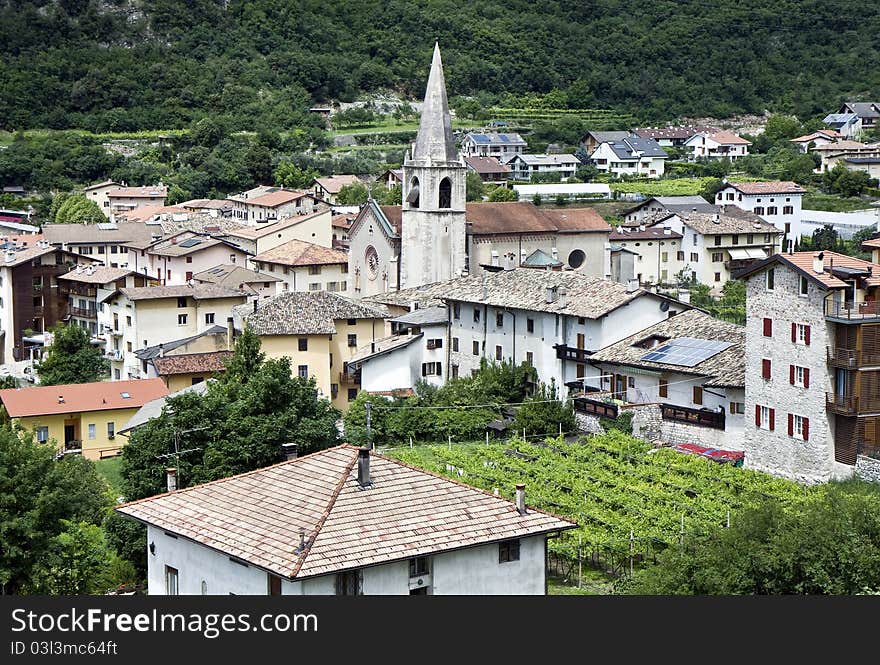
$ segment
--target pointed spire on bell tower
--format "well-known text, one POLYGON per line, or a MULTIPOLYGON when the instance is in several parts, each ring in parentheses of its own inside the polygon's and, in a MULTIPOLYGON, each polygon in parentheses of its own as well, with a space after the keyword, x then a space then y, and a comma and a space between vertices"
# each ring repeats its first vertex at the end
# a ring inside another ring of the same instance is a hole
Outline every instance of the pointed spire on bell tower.
POLYGON ((411 157, 414 161, 422 160, 436 162, 456 162, 458 159, 452 133, 451 121, 439 45, 436 41, 431 68, 421 113, 420 124, 416 140, 413 145, 411 157))

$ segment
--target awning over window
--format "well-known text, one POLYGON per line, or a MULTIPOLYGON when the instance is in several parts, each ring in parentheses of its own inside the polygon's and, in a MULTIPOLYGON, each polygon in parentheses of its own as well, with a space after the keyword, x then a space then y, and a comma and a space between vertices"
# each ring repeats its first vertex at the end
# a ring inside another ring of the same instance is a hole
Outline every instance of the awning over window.
POLYGON ((767 255, 766 251, 760 248, 738 248, 736 249, 729 249, 730 258, 734 260, 761 259, 766 259, 767 255))

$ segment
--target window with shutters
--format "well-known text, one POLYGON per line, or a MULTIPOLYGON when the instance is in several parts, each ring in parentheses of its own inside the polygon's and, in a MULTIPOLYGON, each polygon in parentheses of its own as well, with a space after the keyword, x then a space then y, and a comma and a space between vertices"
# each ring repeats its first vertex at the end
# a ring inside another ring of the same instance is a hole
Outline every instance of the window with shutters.
POLYGON ((756 426, 762 429, 771 430, 775 430, 775 410, 766 406, 756 405, 756 426))
POLYGON ((793 206, 787 205, 788 206, 783 206, 783 214, 787 215, 791 215, 794 214, 793 206))
POLYGON ((422 363, 422 376, 441 376, 442 369, 442 364, 439 362, 429 362, 427 363, 422 363))
POLYGON ((660 378, 659 381, 659 389, 658 391, 659 397, 668 398, 668 380, 660 378))
POLYGON ((798 344, 810 345, 810 326, 805 324, 793 323, 792 326, 792 341, 798 344))
POLYGON ((719 235, 715 235, 717 236, 714 236, 714 244, 715 246, 719 246, 722 244, 722 240, 723 236, 719 235))
POLYGON ((693 386, 693 403, 696 405, 703 405, 703 388, 700 386, 693 386))
POLYGON ((699 262, 699 254, 697 253, 691 253, 690 258, 691 261, 694 262, 699 262))
POLYGON ((803 416, 789 413, 788 416, 788 435, 806 442, 809 438, 809 419, 803 416))
POLYGON ((712 255, 712 262, 723 262, 724 258, 724 256, 723 252, 713 252, 712 255))
POLYGON ((685 252, 683 251, 678 251, 676 255, 677 260, 680 261, 684 261, 685 259, 685 252))
POLYGON ((768 337, 772 337, 772 319, 768 318, 763 318, 763 336, 768 337))
POLYGON ((745 404, 738 402, 730 402, 730 406, 729 413, 732 415, 741 415, 745 413, 745 404))
POLYGON ((770 380, 771 376, 771 359, 762 359, 762 378, 765 380, 770 380))

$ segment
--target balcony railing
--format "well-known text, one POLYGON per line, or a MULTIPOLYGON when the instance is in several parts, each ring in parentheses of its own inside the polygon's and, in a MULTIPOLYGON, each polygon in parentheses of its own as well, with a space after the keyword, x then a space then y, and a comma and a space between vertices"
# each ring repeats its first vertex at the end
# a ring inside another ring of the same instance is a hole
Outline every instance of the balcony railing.
POLYGON ((869 353, 852 349, 828 346, 827 349, 827 358, 829 363, 836 366, 853 368, 869 366, 880 366, 880 354, 874 353, 869 353))
POLYGON ((723 430, 725 429, 725 415, 723 411, 716 411, 666 404, 660 404, 662 418, 665 420, 682 422, 694 425, 723 430))
POLYGON ((70 307, 70 311, 72 316, 82 318, 93 319, 97 319, 97 310, 90 308, 70 307))
POLYGON ((60 282, 60 293, 64 295, 68 294, 72 294, 87 297, 96 297, 97 291, 95 287, 90 287, 67 283, 62 280, 60 282))
POLYGON ((588 350, 569 346, 562 344, 555 345, 556 351, 556 356, 558 359, 569 360, 582 363, 588 361, 589 356, 593 355, 593 352, 588 350))
POLYGON ((339 383, 347 385, 359 385, 361 382, 361 371, 359 370, 355 372, 340 372, 339 377, 339 383))
POLYGON ((838 394, 830 392, 826 394, 826 406, 835 413, 848 414, 880 413, 880 397, 870 396, 863 396, 848 394, 838 394))
POLYGON ((866 302, 844 302, 826 301, 825 308, 825 317, 833 319, 862 321, 868 319, 880 319, 880 302, 876 301, 866 302))

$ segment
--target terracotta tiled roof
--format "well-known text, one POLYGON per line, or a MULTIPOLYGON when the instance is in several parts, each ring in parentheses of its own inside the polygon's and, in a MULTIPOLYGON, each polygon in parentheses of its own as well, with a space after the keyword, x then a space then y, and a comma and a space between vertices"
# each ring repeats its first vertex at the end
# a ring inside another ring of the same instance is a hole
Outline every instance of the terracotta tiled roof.
POLYGON ((273 208, 299 199, 309 195, 305 192, 290 190, 281 190, 268 193, 246 201, 250 205, 254 205, 273 208))
POLYGON ((724 145, 751 145, 751 142, 729 131, 722 130, 711 132, 703 132, 707 137, 711 138, 718 143, 724 145))
POLYGON ((756 195, 759 194, 803 194, 808 191, 796 183, 791 181, 771 181, 767 182, 730 182, 726 185, 746 194, 756 195))
POLYGON ((864 149, 868 147, 867 145, 856 141, 845 140, 835 142, 817 146, 812 150, 817 151, 840 151, 864 149))
POLYGON ((611 227, 594 208, 575 208, 553 209, 548 208, 543 211, 553 222, 559 232, 581 232, 590 231, 609 232, 611 227))
POLYGON ((145 186, 143 187, 121 187, 107 192, 107 198, 165 198, 168 190, 167 186, 145 186))
POLYGON ((356 215, 346 214, 340 214, 334 215, 331 219, 331 226, 338 228, 349 229, 356 215))
POLYGON ((364 490, 357 482, 358 449, 344 445, 252 472, 123 505, 116 509, 126 515, 184 537, 289 579, 300 579, 457 549, 570 529, 577 524, 533 508, 521 515, 510 501, 370 452, 370 487, 364 490), (299 549, 301 528, 304 532, 304 549, 299 549))
POLYGON ((791 142, 807 143, 818 138, 834 139, 841 138, 841 134, 835 130, 827 129, 823 129, 809 134, 790 139, 791 142))
POLYGON ((138 408, 149 401, 167 394, 167 388, 160 378, 136 380, 97 382, 89 383, 30 387, 0 390, 0 399, 3 403, 9 416, 14 418, 38 415, 46 415, 130 408, 138 408))
POLYGON ((875 249, 880 249, 880 238, 873 238, 862 243, 862 248, 875 249))
POLYGON ((685 225, 702 234, 707 235, 738 233, 769 233, 774 236, 782 233, 772 224, 764 220, 757 215, 734 206, 727 206, 723 213, 675 213, 685 225))
POLYGON ((257 301, 257 312, 253 308, 253 304, 242 305, 234 308, 237 324, 242 318, 257 335, 301 335, 336 334, 335 320, 385 318, 389 313, 382 308, 366 305, 335 293, 320 291, 313 292, 285 292, 269 298, 264 298, 257 301))
POLYGON ((216 351, 182 355, 173 355, 154 358, 152 362, 160 376, 196 373, 225 371, 225 361, 234 354, 230 351, 216 351))
POLYGON ((319 178, 315 178, 315 182, 319 184, 323 189, 332 195, 338 194, 342 187, 360 182, 359 178, 355 175, 331 175, 333 176, 319 178))
POLYGON ((343 251, 295 239, 252 257, 251 261, 296 266, 340 264, 348 264, 348 254, 343 251))
POLYGON ((382 212, 399 236, 402 222, 402 206, 383 205, 379 206, 382 212))
POLYGON ((510 173, 510 168, 502 164, 496 159, 489 157, 465 157, 466 164, 478 174, 506 174, 510 173))
POLYGON ((702 376, 710 380, 705 384, 720 387, 745 387, 745 328, 713 317, 697 309, 692 309, 665 320, 598 351, 590 357, 591 362, 598 362, 657 370, 663 370, 702 376), (656 335, 670 340, 684 337, 734 343, 730 347, 691 367, 641 360, 651 350, 635 344, 656 335))
POLYGON ((246 284, 283 281, 279 277, 250 270, 234 264, 222 264, 195 274, 193 278, 198 281, 211 283, 229 288, 237 289, 239 285, 246 284))
POLYGON ((812 279, 826 288, 844 288, 849 286, 846 282, 831 274, 831 268, 846 268, 870 272, 871 274, 862 278, 867 285, 873 287, 880 286, 880 265, 834 252, 825 250, 821 252, 812 251, 775 254, 767 259, 754 263, 743 270, 734 275, 738 278, 744 278, 764 269, 774 263, 780 263, 791 267, 812 279), (823 258, 823 272, 817 273, 814 269, 814 260, 820 253, 823 258))

